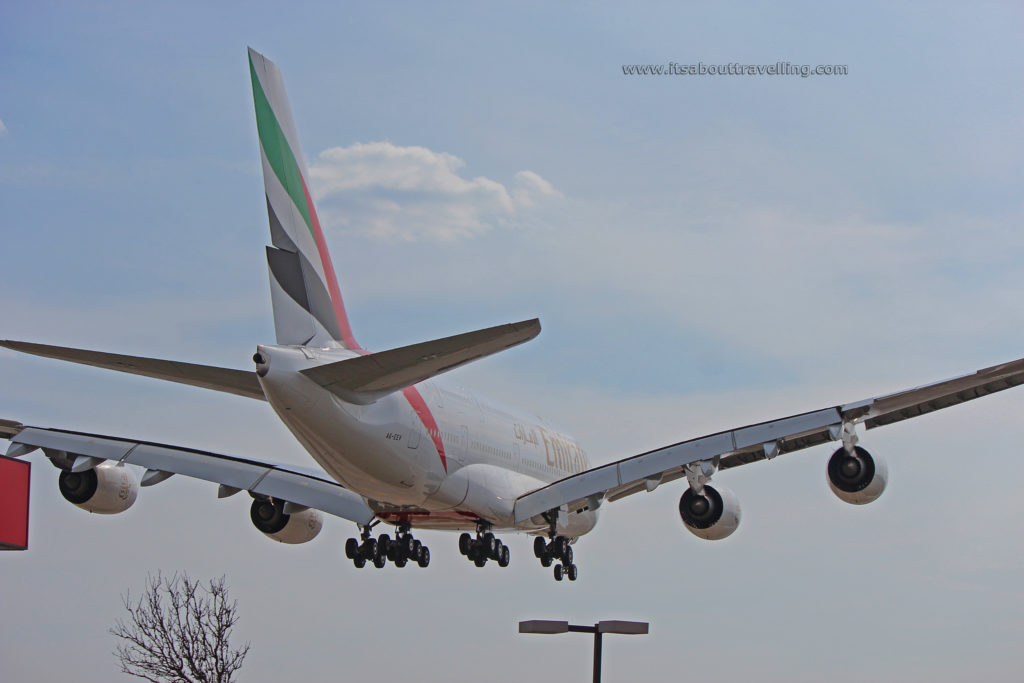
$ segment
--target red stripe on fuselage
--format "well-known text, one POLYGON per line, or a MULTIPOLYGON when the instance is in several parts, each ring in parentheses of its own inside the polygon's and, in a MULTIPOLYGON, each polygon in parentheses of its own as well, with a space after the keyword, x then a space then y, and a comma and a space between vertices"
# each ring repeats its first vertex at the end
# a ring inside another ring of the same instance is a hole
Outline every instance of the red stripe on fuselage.
POLYGON ((413 385, 402 390, 403 394, 406 398, 419 417, 431 438, 439 455, 445 473, 447 473, 447 464, 444 446, 437 423, 424 400, 418 391, 413 385))
POLYGON ((342 340, 346 347, 352 350, 358 351, 362 350, 352 333, 336 277, 315 207, 310 195, 304 179, 300 176, 305 199, 308 207, 312 225, 313 234, 324 271, 327 285, 342 336, 342 340))

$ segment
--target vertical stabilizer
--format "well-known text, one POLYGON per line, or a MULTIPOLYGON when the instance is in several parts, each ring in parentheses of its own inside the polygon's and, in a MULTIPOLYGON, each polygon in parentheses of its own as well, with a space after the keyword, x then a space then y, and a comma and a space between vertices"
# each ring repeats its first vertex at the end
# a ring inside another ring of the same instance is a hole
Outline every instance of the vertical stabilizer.
POLYGON ((356 350, 361 349, 352 334, 330 257, 309 188, 309 174, 302 154, 280 71, 274 63, 250 48, 248 52, 272 245, 266 248, 276 335, 278 344, 318 345, 339 345, 356 350))

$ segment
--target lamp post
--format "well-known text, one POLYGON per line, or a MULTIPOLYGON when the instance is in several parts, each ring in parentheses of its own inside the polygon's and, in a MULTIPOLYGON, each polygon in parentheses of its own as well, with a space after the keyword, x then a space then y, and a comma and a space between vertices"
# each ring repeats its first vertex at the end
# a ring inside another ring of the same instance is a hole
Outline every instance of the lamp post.
POLYGON ((601 675, 602 637, 603 633, 611 633, 636 635, 649 633, 649 623, 617 620, 610 620, 600 621, 593 626, 571 625, 566 621, 535 620, 519 621, 519 633, 546 634, 558 634, 570 632, 594 633, 593 678, 594 683, 600 683, 601 675))

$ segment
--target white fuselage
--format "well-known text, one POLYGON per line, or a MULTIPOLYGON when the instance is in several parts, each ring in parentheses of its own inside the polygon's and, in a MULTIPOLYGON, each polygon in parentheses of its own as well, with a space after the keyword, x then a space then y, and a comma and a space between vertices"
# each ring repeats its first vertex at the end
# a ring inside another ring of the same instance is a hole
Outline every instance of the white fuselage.
MULTIPOLYGON (((266 360, 259 379, 269 404, 314 459, 339 483, 363 496, 382 520, 392 523, 406 523, 418 528, 473 529, 479 519, 492 525, 495 530, 545 531, 548 527, 541 519, 515 525, 512 507, 519 496, 590 467, 585 453, 575 441, 538 417, 504 408, 459 386, 437 380, 424 381, 405 391, 392 393, 368 405, 348 404, 298 371, 358 356, 355 352, 337 348, 321 349, 291 346, 259 346, 259 352, 266 360)), ((590 531, 596 523, 596 511, 571 512, 559 515, 558 534, 574 537, 590 531)))

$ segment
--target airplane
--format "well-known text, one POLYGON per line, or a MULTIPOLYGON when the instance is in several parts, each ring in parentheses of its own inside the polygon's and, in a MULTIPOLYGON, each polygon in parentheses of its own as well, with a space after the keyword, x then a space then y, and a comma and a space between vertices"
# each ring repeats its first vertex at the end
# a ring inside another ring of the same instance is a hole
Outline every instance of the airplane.
POLYGON ((266 251, 276 344, 257 344, 251 371, 7 340, 0 345, 16 351, 195 386, 266 402, 320 468, 306 468, 121 437, 26 425, 12 420, 0 420, 0 437, 11 441, 6 456, 19 458, 38 450, 59 470, 58 491, 71 503, 92 513, 115 514, 129 510, 142 488, 157 485, 176 474, 218 483, 218 498, 248 492, 251 523, 269 538, 289 545, 310 542, 321 532, 325 513, 356 523, 359 534, 346 540, 345 553, 357 568, 430 564, 430 549, 414 536, 415 529, 458 532, 458 551, 478 567, 510 564, 510 550, 498 535, 521 532, 534 536, 534 556, 560 580, 576 581, 575 541, 595 528, 603 505, 685 478, 677 510, 686 529, 704 540, 722 540, 737 530, 742 514, 737 496, 718 482, 718 472, 832 442, 840 442, 825 465, 829 487, 841 501, 860 505, 877 500, 887 485, 886 462, 861 446, 857 427, 870 430, 1024 384, 1024 358, 921 387, 744 426, 684 441, 593 468, 577 440, 527 411, 510 408, 439 377, 448 371, 531 340, 540 333, 540 320, 532 319, 378 352, 366 351, 354 338, 308 182, 309 178, 280 71, 274 63, 250 47, 248 53, 271 242, 266 251), (381 523, 395 532, 372 535, 381 523))

